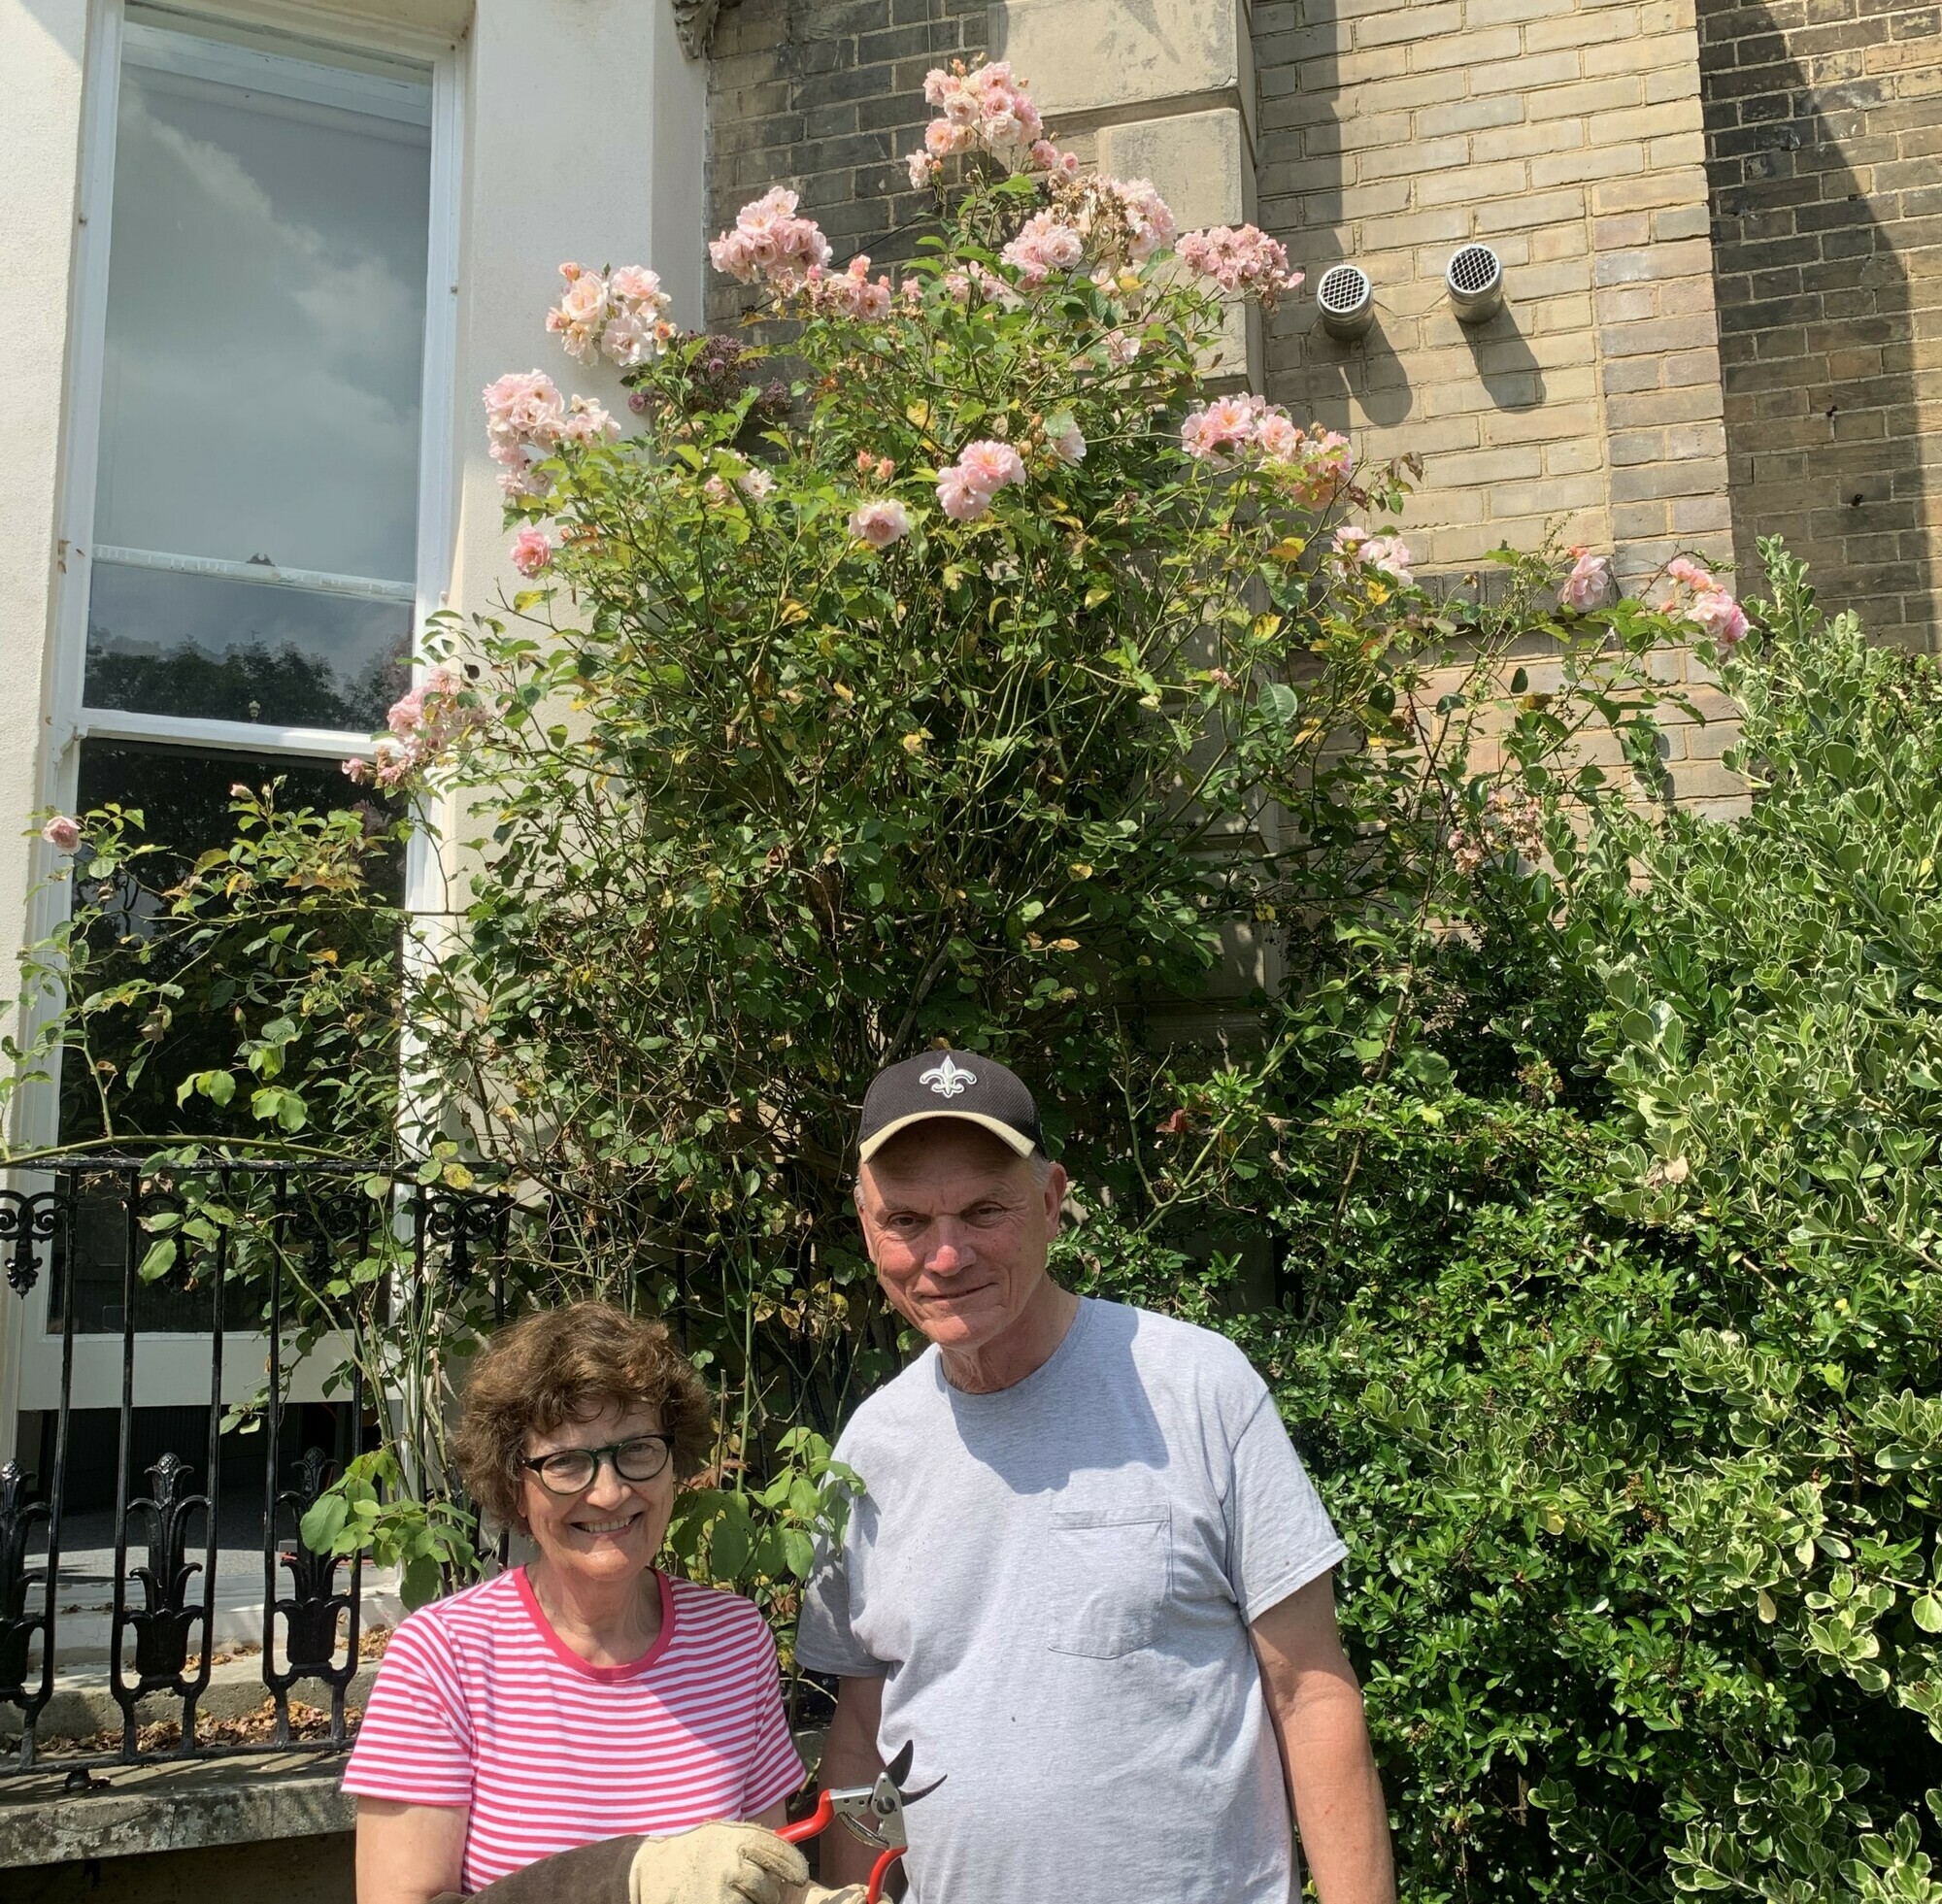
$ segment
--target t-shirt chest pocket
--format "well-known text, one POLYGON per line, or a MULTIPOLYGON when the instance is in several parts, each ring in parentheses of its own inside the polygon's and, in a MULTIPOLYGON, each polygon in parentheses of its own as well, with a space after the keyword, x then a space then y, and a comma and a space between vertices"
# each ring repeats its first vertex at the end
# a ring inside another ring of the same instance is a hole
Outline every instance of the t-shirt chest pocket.
POLYGON ((1116 1658, 1154 1645, 1171 1586, 1171 1513, 1166 1505, 1127 1504, 1120 1507, 1053 1509, 1050 1520, 1044 1582, 1048 1651, 1095 1658, 1116 1658))

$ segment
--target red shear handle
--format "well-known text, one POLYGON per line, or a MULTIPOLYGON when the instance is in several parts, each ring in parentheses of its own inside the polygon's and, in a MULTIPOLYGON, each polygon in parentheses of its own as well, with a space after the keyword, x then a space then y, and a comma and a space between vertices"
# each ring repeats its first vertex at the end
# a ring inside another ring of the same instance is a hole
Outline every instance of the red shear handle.
POLYGON ((808 1818, 783 1827, 778 1834, 786 1843, 800 1844, 814 1838, 829 1826, 835 1817, 829 1789, 825 1788, 820 1792, 816 1810, 808 1818))
POLYGON ((884 1884, 891 1867, 903 1854, 902 1848, 891 1848, 883 1852, 875 1861, 866 1892, 866 1904, 878 1904, 882 1896, 884 1884))

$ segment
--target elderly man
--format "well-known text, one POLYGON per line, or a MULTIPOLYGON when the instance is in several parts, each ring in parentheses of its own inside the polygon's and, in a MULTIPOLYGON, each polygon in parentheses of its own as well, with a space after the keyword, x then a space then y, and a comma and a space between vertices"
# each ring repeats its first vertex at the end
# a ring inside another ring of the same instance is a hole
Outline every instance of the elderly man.
MULTIPOLYGON (((1076 1297, 1047 1276, 1067 1176, 1043 1153, 1037 1112, 1021 1081, 986 1056, 946 1052, 889 1066, 873 1082, 863 1108, 857 1202, 868 1250, 889 1301, 932 1345, 912 1367, 861 1406, 835 1451, 864 1482, 841 1545, 821 1552, 805 1595, 797 1658, 842 1681, 823 1763, 825 1784, 867 1784, 907 1742, 915 1747, 908 1866, 917 1904, 1283 1904, 1300 1893, 1289 1807, 1323 1904, 1388 1904, 1395 1897, 1386 1816, 1356 1679, 1337 1639, 1330 1572, 1344 1553, 1259 1378, 1234 1347, 1216 1334, 1122 1305, 1076 1297)), ((869 1854, 830 1834, 825 1881, 867 1877, 869 1854)))

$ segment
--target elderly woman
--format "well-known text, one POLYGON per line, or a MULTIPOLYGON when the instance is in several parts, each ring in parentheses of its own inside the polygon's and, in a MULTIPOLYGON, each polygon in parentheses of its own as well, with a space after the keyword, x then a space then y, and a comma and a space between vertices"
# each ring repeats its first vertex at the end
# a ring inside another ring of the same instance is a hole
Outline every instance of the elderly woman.
POLYGON ((494 1887, 507 1904, 571 1897, 571 1904, 793 1904, 856 1895, 810 1887, 802 1855, 773 1834, 803 1773, 785 1720, 774 1648, 760 1612, 746 1599, 671 1577, 653 1565, 671 1517, 677 1473, 691 1471, 709 1442, 707 1391, 659 1325, 585 1302, 533 1317, 498 1333, 476 1361, 454 1445, 461 1475, 488 1520, 530 1535, 539 1557, 416 1612, 400 1625, 384 1658, 343 1783, 358 1799, 356 1859, 358 1904, 416 1904, 494 1887))

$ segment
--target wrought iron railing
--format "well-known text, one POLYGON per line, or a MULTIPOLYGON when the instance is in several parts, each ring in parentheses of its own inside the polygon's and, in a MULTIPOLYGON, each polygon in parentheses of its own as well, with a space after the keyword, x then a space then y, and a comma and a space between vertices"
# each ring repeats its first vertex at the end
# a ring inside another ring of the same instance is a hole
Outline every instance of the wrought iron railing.
POLYGON ((303 1515, 370 1435, 367 1413, 385 1404, 353 1374, 336 1400, 303 1406, 291 1400, 292 1330, 321 1326, 314 1295, 356 1265, 383 1264, 377 1303, 441 1280, 476 1290, 503 1319, 509 1201, 374 1166, 236 1160, 188 1163, 90 1155, 43 1161, 27 1186, 0 1187, 0 1255, 25 1357, 59 1358, 57 1403, 44 1412, 41 1450, 0 1463, 0 1709, 18 1713, 19 1742, 0 1756, 0 1776, 33 1767, 54 1746, 38 1735, 58 1690, 109 1693, 119 1745, 63 1737, 58 1766, 289 1748, 292 1688, 305 1681, 328 1688, 328 1722, 315 1742, 339 1749, 348 1743, 347 1693, 357 1671, 370 1584, 361 1558, 313 1553, 298 1531, 303 1515), (252 1628, 260 1646, 259 1686, 271 1711, 260 1735, 210 1743, 196 1725, 223 1643, 252 1628), (139 1402, 138 1361, 165 1354, 177 1377, 207 1355, 207 1403, 146 1410, 139 1402), (242 1335, 260 1363, 260 1390, 240 1412, 225 1396, 225 1364, 242 1335), (118 1337, 118 1399, 103 1407, 97 1390, 111 1381, 113 1338, 118 1337), (98 1547, 85 1566, 74 1557, 90 1535, 98 1547), (78 1351, 90 1373, 77 1392, 78 1351), (333 1448, 313 1434, 327 1420, 333 1448))

